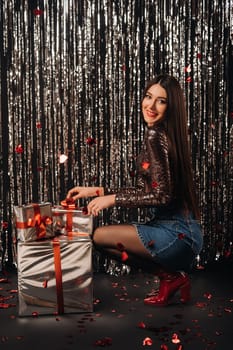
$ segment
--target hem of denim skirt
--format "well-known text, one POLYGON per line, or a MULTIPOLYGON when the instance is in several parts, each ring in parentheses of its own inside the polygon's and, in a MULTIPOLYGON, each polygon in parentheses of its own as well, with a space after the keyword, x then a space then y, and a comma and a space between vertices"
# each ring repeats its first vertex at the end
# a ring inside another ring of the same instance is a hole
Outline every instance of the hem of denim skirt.
POLYGON ((151 248, 149 248, 147 243, 145 241, 139 229, 138 230, 138 225, 134 223, 130 223, 134 226, 139 237, 146 250, 150 253, 153 258, 157 255, 149 249, 151 248))

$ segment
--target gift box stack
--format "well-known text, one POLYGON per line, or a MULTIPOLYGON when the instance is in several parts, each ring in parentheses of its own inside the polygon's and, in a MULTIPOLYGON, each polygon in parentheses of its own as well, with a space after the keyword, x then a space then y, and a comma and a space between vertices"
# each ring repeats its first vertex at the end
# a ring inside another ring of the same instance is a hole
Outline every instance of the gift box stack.
POLYGON ((92 232, 92 217, 87 215, 80 209, 75 208, 74 205, 67 205, 52 207, 51 203, 42 203, 38 204, 31 204, 14 207, 15 221, 17 240, 18 291, 19 301, 19 316, 42 315, 85 312, 93 312, 92 262, 92 242, 90 236, 92 232))

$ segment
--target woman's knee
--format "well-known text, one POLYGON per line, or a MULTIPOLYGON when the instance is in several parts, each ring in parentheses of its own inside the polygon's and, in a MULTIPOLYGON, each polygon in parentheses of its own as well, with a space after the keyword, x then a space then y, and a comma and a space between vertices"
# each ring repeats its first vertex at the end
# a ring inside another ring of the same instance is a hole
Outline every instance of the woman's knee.
POLYGON ((103 238, 104 238, 103 228, 99 227, 97 228, 96 228, 93 234, 93 241, 95 245, 102 245, 104 242, 103 238))

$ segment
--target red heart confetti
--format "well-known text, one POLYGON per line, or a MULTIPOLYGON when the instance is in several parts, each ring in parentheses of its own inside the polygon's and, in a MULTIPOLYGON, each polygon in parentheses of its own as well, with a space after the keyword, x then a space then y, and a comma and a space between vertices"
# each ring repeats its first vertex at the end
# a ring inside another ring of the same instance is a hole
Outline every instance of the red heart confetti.
POLYGON ((138 324, 138 328, 145 329, 146 327, 145 323, 143 322, 139 322, 138 324))
POLYGON ((143 346, 152 346, 153 342, 151 338, 149 337, 145 337, 147 338, 144 338, 143 342, 143 346))
POLYGON ((36 8, 38 9, 34 9, 33 12, 33 13, 35 16, 39 16, 43 14, 43 10, 36 8))
POLYGON ((96 140, 92 137, 88 137, 86 140, 87 145, 92 146, 95 144, 96 144, 96 140))
POLYGON ((15 152, 18 154, 22 154, 24 151, 24 149, 22 145, 20 143, 19 145, 15 147, 15 152))
POLYGON ((126 251, 123 251, 121 254, 121 259, 124 263, 128 258, 128 255, 126 251))
POLYGON ((144 170, 146 170, 150 167, 150 163, 146 161, 143 161, 141 165, 144 170))
POLYGON ((177 333, 173 333, 172 338, 172 343, 176 344, 180 343, 180 340, 177 333))

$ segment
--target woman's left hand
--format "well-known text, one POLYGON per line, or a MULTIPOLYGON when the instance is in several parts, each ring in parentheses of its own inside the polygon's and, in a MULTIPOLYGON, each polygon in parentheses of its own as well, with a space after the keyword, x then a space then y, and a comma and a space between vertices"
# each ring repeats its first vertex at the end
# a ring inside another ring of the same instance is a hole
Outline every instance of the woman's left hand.
POLYGON ((88 215, 90 215, 97 216, 101 210, 111 207, 115 205, 115 194, 111 195, 109 195, 101 196, 97 197, 90 201, 88 205, 87 204, 88 215))

